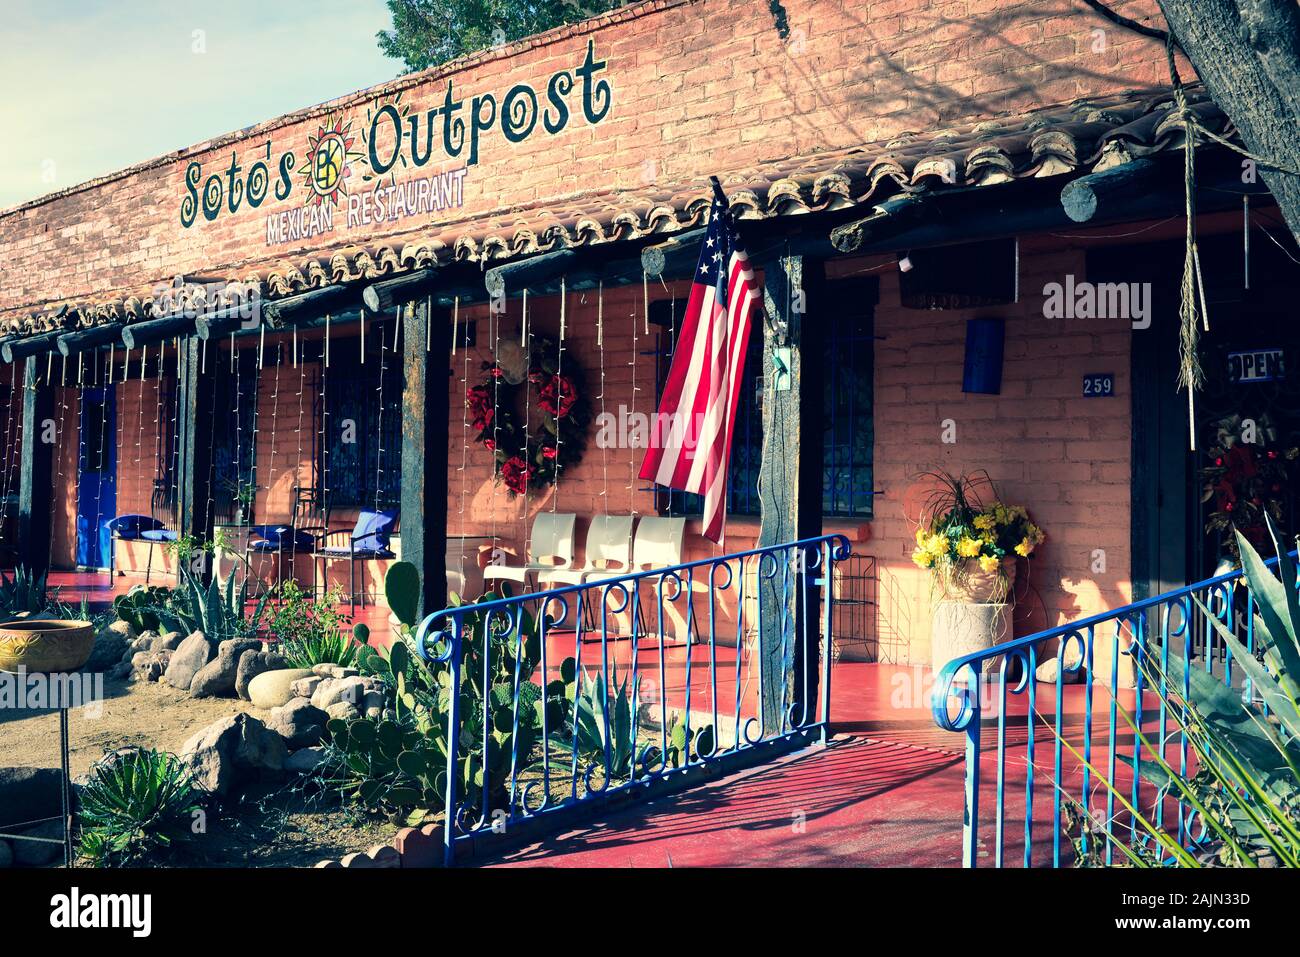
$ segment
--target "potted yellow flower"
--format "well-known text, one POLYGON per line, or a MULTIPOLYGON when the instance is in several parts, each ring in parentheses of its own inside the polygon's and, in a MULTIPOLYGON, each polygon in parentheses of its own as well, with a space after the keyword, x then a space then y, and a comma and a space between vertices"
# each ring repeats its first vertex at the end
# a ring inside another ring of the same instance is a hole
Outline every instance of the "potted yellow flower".
POLYGON ((1029 558, 1046 537, 1023 506, 1000 502, 986 473, 958 477, 940 471, 922 477, 933 481, 935 489, 923 506, 916 531, 916 547, 911 556, 916 565, 931 572, 939 593, 932 639, 936 668, 953 656, 1012 636, 993 632, 1010 630, 1005 608, 1011 604, 1017 558, 1029 558), (974 637, 980 638, 971 648, 964 647, 974 637), (991 606, 986 608, 956 607, 952 606, 991 606))

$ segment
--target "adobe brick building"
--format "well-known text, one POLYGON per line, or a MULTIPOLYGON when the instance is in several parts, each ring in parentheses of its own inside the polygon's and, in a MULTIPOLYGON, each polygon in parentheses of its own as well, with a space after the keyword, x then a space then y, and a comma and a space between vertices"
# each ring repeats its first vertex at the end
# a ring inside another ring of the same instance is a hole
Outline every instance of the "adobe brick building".
MULTIPOLYGON (((552 509, 588 518, 599 513, 688 515, 686 559, 713 555, 692 504, 635 478, 642 451, 597 443, 598 417, 653 412, 696 250, 668 248, 662 276, 643 271, 641 253, 702 226, 712 174, 721 178, 778 314, 802 291, 793 388, 780 393, 772 373, 773 323, 752 350, 733 473, 727 550, 776 534, 789 541, 814 513, 824 531, 843 531, 863 557, 871 611, 845 653, 905 663, 929 661, 929 577, 910 563, 919 472, 986 470, 1005 501, 1025 504, 1049 538, 1021 573, 1016 631, 1058 624, 1200 576, 1214 563, 1182 398, 1174 390, 1177 284, 1181 271, 1183 137, 1161 45, 1077 11, 1043 12, 1039 3, 787 0, 774 11, 758 0, 651 0, 207 141, 0 213, 0 328, 16 355, 0 375, 9 405, 4 539, 11 550, 58 567, 109 566, 132 577, 169 561, 158 548, 104 538, 105 519, 134 512, 203 539, 218 525, 289 522, 304 489, 334 528, 348 528, 361 508, 402 505, 401 556, 435 510, 413 514, 408 502, 447 500, 429 532, 523 552, 533 516, 552 509), (509 496, 468 418, 464 397, 504 341, 523 341, 524 312, 534 339, 563 337, 565 362, 581 372, 592 420, 585 451, 552 488, 509 496), (1145 314, 1057 315, 1045 305, 1051 284, 1117 282, 1148 290, 1145 314), (169 322, 163 290, 196 307, 225 281, 261 305, 257 321, 169 322), (1000 381, 995 391, 966 391, 969 320, 1002 319, 1000 381), (759 472, 778 480, 799 458, 773 451, 775 438, 822 450, 823 489, 803 486, 781 502, 756 492, 759 472), (446 399, 412 390, 411 336, 428 336, 429 376, 449 370, 446 399), (545 265, 493 304, 483 271, 529 261, 545 265), (1060 201, 1066 184, 1101 175, 1091 218, 1071 220, 1060 201), (367 313, 361 290, 406 276, 419 284, 394 306, 367 313), (443 464, 445 479, 413 493, 408 468, 420 455, 443 464), (250 516, 240 510, 232 480, 256 485, 250 516), (54 442, 41 446, 29 429, 54 421, 54 442), (24 482, 49 484, 51 499, 18 493, 24 482)), ((1281 444, 1300 430, 1287 381, 1256 385, 1229 374, 1228 355, 1292 353, 1295 335, 1278 322, 1279 291, 1295 280, 1288 254, 1256 234, 1246 291, 1241 211, 1285 243, 1262 186, 1243 181, 1239 160, 1222 147, 1200 145, 1199 227, 1217 323, 1205 339, 1212 388, 1197 425, 1213 434, 1225 416, 1267 413, 1281 444)), ((1232 125, 1193 83, 1189 107, 1207 128, 1230 137, 1232 125)), ((260 574, 317 582, 310 560, 270 569, 260 574)), ((384 561, 366 563, 358 587, 379 598, 384 561)), ((1128 16, 1150 17, 1154 2, 1121 4, 1128 16)))

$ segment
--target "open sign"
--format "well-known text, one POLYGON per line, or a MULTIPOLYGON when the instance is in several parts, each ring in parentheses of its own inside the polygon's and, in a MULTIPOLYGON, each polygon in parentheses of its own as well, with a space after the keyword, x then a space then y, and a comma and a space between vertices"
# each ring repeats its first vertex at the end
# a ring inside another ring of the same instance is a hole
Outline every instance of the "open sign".
POLYGON ((1262 349, 1228 354, 1228 366, 1229 380, 1234 383, 1245 382, 1261 382, 1278 380, 1284 377, 1283 349, 1262 349))

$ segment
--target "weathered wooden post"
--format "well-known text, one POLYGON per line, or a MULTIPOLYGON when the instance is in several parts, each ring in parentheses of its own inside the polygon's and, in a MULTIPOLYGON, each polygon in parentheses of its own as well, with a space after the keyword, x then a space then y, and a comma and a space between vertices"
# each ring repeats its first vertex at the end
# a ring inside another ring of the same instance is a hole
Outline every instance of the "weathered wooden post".
POLYGON ((18 547, 17 562, 38 574, 49 570, 52 536, 51 510, 54 438, 54 390, 52 384, 39 379, 38 370, 44 366, 34 354, 25 359, 23 375, 18 517, 17 533, 18 547))
POLYGON ((401 308, 404 314, 402 335, 405 388, 403 399, 401 462, 401 557, 419 570, 421 589, 419 613, 423 616, 447 606, 446 555, 447 547, 448 455, 450 318, 446 309, 434 306, 428 295, 401 308))
MULTIPOLYGON (((180 341, 177 364, 178 440, 177 513, 177 533, 182 538, 192 538, 201 543, 210 542, 214 527, 212 453, 216 415, 216 376, 225 368, 221 362, 213 361, 206 371, 203 367, 203 341, 196 335, 185 335, 180 341)), ((212 555, 190 556, 191 570, 203 580, 208 580, 212 571, 212 555)), ((185 556, 178 554, 178 561, 185 556)))
MULTIPOLYGON (((822 338, 820 324, 825 314, 823 263, 798 256, 781 256, 764 264, 763 381, 763 414, 768 430, 760 473, 761 530, 758 545, 765 548, 822 534, 822 447, 823 419, 822 338)), ((817 693, 820 628, 817 612, 819 591, 814 582, 821 572, 803 573, 803 552, 778 552, 776 574, 767 577, 759 568, 758 591, 762 641, 764 733, 780 731, 788 701, 796 723, 814 720, 817 693), (791 653, 791 673, 782 671, 783 651, 791 653)))

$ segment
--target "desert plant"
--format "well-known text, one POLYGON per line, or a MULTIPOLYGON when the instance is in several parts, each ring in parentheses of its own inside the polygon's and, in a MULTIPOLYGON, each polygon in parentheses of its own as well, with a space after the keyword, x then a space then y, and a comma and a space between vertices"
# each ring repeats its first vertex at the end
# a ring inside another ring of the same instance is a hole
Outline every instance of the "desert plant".
MULTIPOLYGON (((1206 840, 1199 848, 1182 847, 1175 836, 1148 820, 1103 774, 1091 769, 1133 818, 1135 830, 1148 846, 1134 848, 1110 834, 1113 845, 1134 866, 1149 866, 1164 857, 1181 866, 1198 866, 1209 859, 1227 866, 1254 867, 1267 858, 1288 867, 1300 867, 1300 607, 1295 561, 1280 540, 1270 518, 1266 522, 1278 556, 1276 578, 1246 538, 1236 533, 1244 581, 1255 603, 1254 638, 1263 660, 1246 648, 1223 622, 1197 599, 1196 604, 1223 642, 1247 681, 1246 692, 1228 686, 1210 672, 1170 655, 1163 671, 1158 647, 1138 657, 1149 688, 1162 698, 1176 732, 1182 731, 1195 754, 1194 771, 1180 775, 1163 757, 1161 742, 1152 742, 1123 707, 1118 709, 1146 752, 1139 771, 1157 788, 1157 802, 1173 796, 1196 812, 1205 826, 1206 840)), ((1108 835, 1094 831, 1103 842, 1108 835)))
POLYGON ((341 592, 332 589, 322 600, 311 597, 295 582, 289 579, 280 588, 280 603, 271 613, 268 629, 277 640, 279 650, 292 668, 310 668, 315 665, 329 663, 350 667, 355 661, 359 647, 345 629, 350 620, 341 611, 341 592))
POLYGON ((592 677, 585 669, 581 677, 581 686, 573 697, 571 721, 551 735, 551 742, 565 751, 576 751, 584 759, 601 765, 609 778, 627 779, 635 768, 637 737, 637 710, 639 699, 640 678, 631 681, 626 675, 620 685, 616 666, 611 666, 610 679, 592 677))
POLYGON ((113 755, 112 760, 95 766, 89 781, 80 792, 79 847, 81 856, 95 866, 124 866, 151 863, 166 855, 176 843, 192 836, 195 816, 203 807, 202 794, 196 787, 189 772, 179 759, 167 753, 145 749, 133 749, 113 755))
POLYGON ((36 613, 45 610, 48 602, 46 587, 47 575, 43 572, 35 574, 22 565, 15 568, 13 580, 9 578, 4 572, 0 570, 0 612, 9 615, 21 613, 36 613))
MULTIPOLYGON (((420 819, 427 811, 410 803, 445 794, 449 716, 454 695, 459 695, 459 722, 456 770, 460 805, 476 813, 507 806, 512 798, 506 788, 513 772, 530 766, 542 741, 542 708, 548 708, 551 727, 558 727, 568 712, 565 681, 553 681, 546 691, 533 680, 540 656, 540 637, 534 618, 521 611, 516 628, 507 630, 499 617, 489 629, 486 613, 472 612, 465 616, 460 651, 460 687, 454 687, 449 662, 425 664, 414 651, 412 641, 418 598, 418 575, 409 563, 398 562, 390 569, 385 583, 389 604, 401 623, 396 639, 386 651, 366 646, 367 632, 360 625, 355 631, 359 644, 358 668, 382 679, 392 700, 392 722, 403 730, 403 750, 394 756, 392 731, 384 732, 388 746, 379 737, 378 725, 336 720, 329 724, 336 767, 342 769, 337 782, 350 797, 377 811, 410 813, 409 819, 420 819)), ((574 668, 571 659, 562 666, 571 690, 574 668)), ((479 601, 488 602, 500 597, 490 592, 479 601)), ((455 595, 452 604, 462 607, 455 595)))
POLYGON ((214 646, 227 639, 248 637, 256 633, 267 604, 269 593, 262 595, 257 602, 251 615, 246 616, 247 598, 247 575, 240 576, 233 569, 223 585, 216 576, 206 586, 184 563, 179 566, 181 583, 177 590, 178 594, 170 605, 152 607, 162 629, 188 634, 200 630, 214 646))
POLYGON ((136 634, 148 631, 159 632, 161 625, 157 612, 158 608, 170 609, 173 605, 174 594, 172 589, 162 586, 135 585, 125 594, 117 596, 113 601, 113 609, 118 618, 131 625, 136 634))

